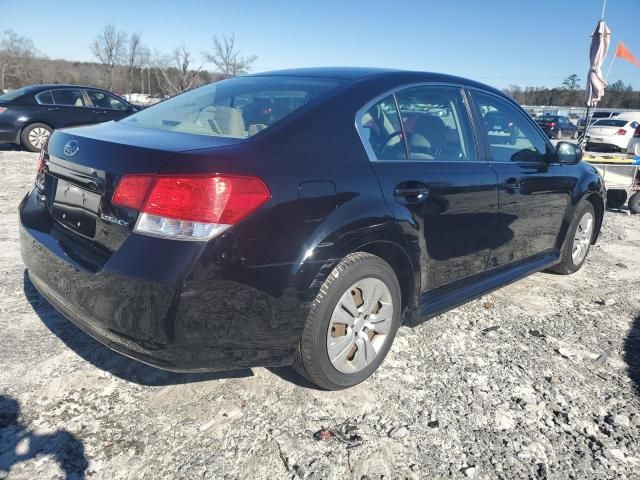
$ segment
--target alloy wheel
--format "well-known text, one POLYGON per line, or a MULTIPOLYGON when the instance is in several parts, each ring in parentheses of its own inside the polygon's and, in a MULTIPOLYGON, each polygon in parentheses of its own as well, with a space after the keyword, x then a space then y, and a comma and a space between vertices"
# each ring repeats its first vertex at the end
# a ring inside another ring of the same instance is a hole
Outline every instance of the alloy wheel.
POLYGON ((327 353, 332 364, 339 372, 349 374, 359 372, 372 362, 378 355, 385 343, 392 325, 393 313, 393 305, 390 291, 384 282, 376 278, 369 277, 358 281, 354 284, 342 295, 334 309, 330 321, 327 333, 327 353))
POLYGON ((575 265, 579 265, 585 258, 591 242, 594 222, 594 218, 591 212, 585 212, 579 222, 576 230, 574 236, 572 252, 572 260, 575 265))
POLYGON ((29 142, 33 147, 37 149, 41 149, 45 144, 51 133, 46 129, 42 127, 36 127, 29 132, 28 137, 29 142))

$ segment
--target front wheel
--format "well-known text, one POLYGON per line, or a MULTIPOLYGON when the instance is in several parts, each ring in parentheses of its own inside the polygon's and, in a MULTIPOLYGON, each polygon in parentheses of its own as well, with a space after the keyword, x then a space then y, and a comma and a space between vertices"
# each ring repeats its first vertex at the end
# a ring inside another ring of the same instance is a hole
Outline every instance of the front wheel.
POLYGON ((595 232, 596 218, 594 207, 589 201, 584 201, 576 210, 561 252, 560 263, 550 268, 551 271, 566 275, 577 272, 582 266, 587 256, 595 232))
POLYGON ((32 152, 39 152, 45 145, 52 131, 51 127, 45 124, 39 123, 34 123, 24 128, 21 135, 21 143, 24 148, 32 152))
POLYGON ((640 192, 637 192, 632 195, 631 196, 628 201, 628 205, 629 209, 632 214, 640 214, 640 192))
POLYGON ((356 252, 345 257, 335 268, 324 283, 315 299, 306 322, 294 365, 297 371, 321 388, 335 390, 351 387, 367 379, 380 365, 389 351, 400 322, 401 306, 401 292, 397 278, 392 268, 382 258, 363 252, 356 252))

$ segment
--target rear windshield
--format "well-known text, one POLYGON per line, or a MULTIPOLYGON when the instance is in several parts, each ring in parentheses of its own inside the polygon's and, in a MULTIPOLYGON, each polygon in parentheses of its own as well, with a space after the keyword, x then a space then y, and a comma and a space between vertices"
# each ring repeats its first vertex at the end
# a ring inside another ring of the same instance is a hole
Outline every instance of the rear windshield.
POLYGON ((256 134, 338 86, 338 82, 334 80, 281 76, 236 77, 235 78, 214 83, 184 93, 125 118, 120 122, 148 128, 188 133, 200 135, 236 138, 247 138, 256 134))
POLYGON ((550 116, 539 117, 538 120, 540 122, 554 122, 558 121, 558 117, 550 116))
POLYGON ((593 118, 608 118, 615 115, 617 114, 613 112, 594 112, 593 114, 593 118))
POLYGON ((7 101, 11 101, 27 93, 28 89, 25 87, 22 88, 10 91, 2 95, 0 95, 0 100, 7 101))
POLYGON ((629 122, 625 120, 605 119, 601 119, 594 123, 594 126, 603 126, 618 127, 622 127, 624 126, 629 122))

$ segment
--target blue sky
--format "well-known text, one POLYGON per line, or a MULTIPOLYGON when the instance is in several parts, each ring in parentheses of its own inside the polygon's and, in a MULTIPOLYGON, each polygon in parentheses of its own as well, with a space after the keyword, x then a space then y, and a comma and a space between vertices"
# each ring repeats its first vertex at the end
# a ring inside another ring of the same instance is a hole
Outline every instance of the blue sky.
MULTIPOLYGON (((602 0, 403 0, 399 1, 353 0, 292 1, 142 0, 75 1, 65 0, 29 0, 27 9, 24 0, 0 0, 0 30, 10 28, 33 39, 37 48, 50 57, 83 60, 92 59, 88 44, 106 23, 114 23, 120 30, 141 32, 145 44, 167 52, 182 43, 196 53, 202 66, 212 68, 201 60, 200 53, 210 48, 212 34, 235 33, 238 45, 244 52, 258 55, 254 71, 294 67, 337 65, 377 66, 444 72, 472 78, 501 88, 511 84, 526 86, 558 86, 568 74, 577 73, 584 83, 588 67, 588 49, 591 32, 600 16, 602 0)), ((640 59, 640 37, 637 28, 640 17, 640 0, 608 0, 605 17, 612 31, 611 54, 620 39, 640 59)), ((616 60, 609 81, 620 79, 640 89, 640 67, 616 60)))

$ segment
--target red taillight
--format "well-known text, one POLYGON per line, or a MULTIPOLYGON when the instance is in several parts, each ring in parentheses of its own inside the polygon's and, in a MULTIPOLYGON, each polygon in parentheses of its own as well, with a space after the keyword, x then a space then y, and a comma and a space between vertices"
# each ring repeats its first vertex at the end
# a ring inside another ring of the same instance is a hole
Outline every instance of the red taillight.
POLYGON ((636 128, 633 136, 636 137, 640 137, 640 125, 637 127, 636 128))
POLYGON ((555 122, 549 122, 548 121, 547 126, 551 128, 555 128, 555 122))
POLYGON ((6 111, 8 109, 5 107, 0 107, 0 113, 2 113, 6 111))
POLYGON ((135 229, 148 234, 187 239, 202 239, 211 238, 213 232, 220 230, 220 226, 228 226, 236 224, 266 202, 270 197, 270 191, 260 178, 254 177, 223 175, 204 175, 182 176, 158 175, 127 175, 122 178, 114 193, 112 201, 114 205, 136 209, 143 213, 135 229))
POLYGON ((44 187, 45 160, 45 153, 44 149, 41 149, 39 155, 37 166, 37 171, 35 183, 38 188, 43 189, 44 187))
POLYGON ((614 134, 617 135, 626 135, 627 131, 625 129, 621 128, 614 134))
POLYGON ((131 175, 122 177, 113 195, 112 204, 133 209, 142 210, 149 189, 155 177, 148 175, 131 175))

